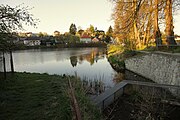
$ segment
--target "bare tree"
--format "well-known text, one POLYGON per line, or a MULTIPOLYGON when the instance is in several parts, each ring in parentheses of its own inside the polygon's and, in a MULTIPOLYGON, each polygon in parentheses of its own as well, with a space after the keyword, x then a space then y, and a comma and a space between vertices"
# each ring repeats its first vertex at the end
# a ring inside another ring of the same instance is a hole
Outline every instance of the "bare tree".
POLYGON ((28 7, 22 7, 21 5, 14 7, 12 7, 8 5, 0 5, 0 41, 1 51, 3 51, 3 53, 7 51, 10 53, 11 73, 12 72, 14 72, 13 61, 12 50, 13 50, 14 36, 13 32, 17 30, 23 30, 23 24, 30 25, 35 27, 39 21, 37 20, 39 19, 34 19, 32 14, 29 12, 30 8, 28 7))
POLYGON ((127 40, 130 44, 130 48, 132 49, 134 45, 136 49, 141 48, 144 46, 148 46, 150 40, 154 39, 157 46, 162 45, 162 41, 161 34, 159 26, 162 24, 166 25, 165 33, 168 44, 176 44, 175 39, 174 41, 173 22, 173 16, 172 14, 173 10, 176 10, 180 8, 180 0, 110 0, 114 2, 115 6, 114 11, 112 15, 112 17, 114 21, 114 31, 115 37, 118 37, 118 39, 121 43, 123 42, 127 42, 127 40), (165 23, 160 22, 165 20, 165 23))
POLYGON ((159 4, 158 0, 155 0, 154 3, 155 10, 154 11, 154 38, 155 40, 157 48, 159 46, 157 45, 162 45, 161 34, 159 27, 159 22, 158 24, 159 19, 158 15, 159 17, 159 4))
POLYGON ((166 40, 168 45, 176 45, 176 42, 174 38, 174 32, 173 28, 174 30, 173 19, 172 10, 173 0, 166 0, 165 12, 164 10, 165 14, 166 29, 165 27, 166 40))

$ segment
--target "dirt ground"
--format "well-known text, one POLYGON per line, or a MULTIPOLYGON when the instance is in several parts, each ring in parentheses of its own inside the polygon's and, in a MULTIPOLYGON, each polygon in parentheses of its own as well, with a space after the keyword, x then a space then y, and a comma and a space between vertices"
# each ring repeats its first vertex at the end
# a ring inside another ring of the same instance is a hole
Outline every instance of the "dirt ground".
POLYGON ((166 104, 158 103, 160 104, 153 103, 153 105, 148 105, 152 103, 145 101, 146 102, 135 100, 133 95, 124 95, 116 101, 103 111, 104 117, 107 120, 145 120, 147 117, 147 120, 153 120, 149 118, 154 118, 154 120, 160 120, 161 117, 161 120, 180 120, 180 106, 178 106, 166 104), (150 116, 149 112, 150 114, 151 112, 151 117, 150 116))

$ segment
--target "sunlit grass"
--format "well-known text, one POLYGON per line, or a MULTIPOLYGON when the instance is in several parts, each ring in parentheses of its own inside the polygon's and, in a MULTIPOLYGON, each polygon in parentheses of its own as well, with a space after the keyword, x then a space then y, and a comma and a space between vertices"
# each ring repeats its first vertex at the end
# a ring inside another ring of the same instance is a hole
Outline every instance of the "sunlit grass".
POLYGON ((108 56, 109 56, 119 53, 123 52, 124 48, 122 45, 109 45, 108 48, 108 56))

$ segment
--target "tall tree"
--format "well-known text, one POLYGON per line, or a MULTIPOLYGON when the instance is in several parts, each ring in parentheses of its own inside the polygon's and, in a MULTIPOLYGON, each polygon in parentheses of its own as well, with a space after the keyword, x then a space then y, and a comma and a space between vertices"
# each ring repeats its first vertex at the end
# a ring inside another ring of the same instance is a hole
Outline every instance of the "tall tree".
POLYGON ((78 31, 79 36, 83 36, 82 35, 84 31, 84 30, 81 29, 79 30, 78 31))
POLYGON ((116 5, 114 10, 113 19, 115 19, 115 21, 114 32, 116 36, 120 41, 121 43, 127 42, 124 44, 130 43, 130 48, 133 49, 133 45, 135 47, 140 47, 141 43, 140 36, 141 31, 140 30, 139 24, 141 24, 140 19, 139 13, 142 7, 142 1, 144 0, 114 0, 116 1, 115 3, 116 5))
POLYGON ((113 35, 113 29, 110 25, 107 32, 106 31, 106 36, 112 37, 113 35))
POLYGON ((38 37, 44 37, 44 36, 43 32, 39 32, 38 35, 38 37))
POLYGON ((76 25, 72 23, 70 26, 69 30, 69 34, 70 33, 74 35, 76 34, 77 30, 76 25))
POLYGON ((60 36, 60 32, 56 30, 55 32, 54 30, 54 36, 57 36, 55 37, 60 36))
POLYGON ((95 33, 95 29, 93 25, 90 25, 89 30, 91 34, 94 34, 95 33))
POLYGON ((12 49, 13 51, 14 38, 17 38, 15 37, 14 36, 13 31, 19 30, 23 30, 23 24, 30 25, 35 27, 37 25, 38 21, 38 19, 34 19, 32 14, 28 11, 30 10, 29 7, 22 7, 21 5, 14 7, 12 7, 8 5, 2 5, 4 4, 0 5, 0 42, 1 50, 3 53, 4 55, 4 52, 8 51, 10 54, 11 71, 14 72, 13 62, 12 49))
POLYGON ((154 13, 154 37, 156 44, 157 48, 159 46, 157 45, 162 45, 161 33, 159 27, 159 22, 158 24, 159 16, 158 18, 159 14, 159 6, 158 8, 159 4, 158 0, 155 0, 154 5, 155 8, 154 13))
MULTIPOLYGON (((165 2, 167 2, 167 0, 111 0, 114 1, 115 5, 113 16, 114 22, 114 33, 120 42, 120 43, 125 42, 129 44, 131 49, 136 48, 142 48, 148 45, 153 38, 153 36, 155 40, 157 45, 161 45, 162 43, 160 28, 159 29, 160 20, 164 17, 160 18, 159 15, 164 16, 163 11, 165 2)), ((166 17, 170 19, 172 17, 166 17)))
POLYGON ((141 48, 141 45, 140 32, 138 28, 138 14, 140 10, 142 0, 133 0, 132 7, 133 5, 133 12, 134 12, 132 20, 133 21, 134 35, 134 40, 136 40, 136 44, 137 46, 135 47, 140 48, 141 48))
POLYGON ((174 33, 173 28, 174 30, 173 21, 172 10, 173 0, 166 0, 165 13, 165 18, 166 26, 165 31, 167 44, 170 45, 176 45, 177 44, 174 38, 174 33))

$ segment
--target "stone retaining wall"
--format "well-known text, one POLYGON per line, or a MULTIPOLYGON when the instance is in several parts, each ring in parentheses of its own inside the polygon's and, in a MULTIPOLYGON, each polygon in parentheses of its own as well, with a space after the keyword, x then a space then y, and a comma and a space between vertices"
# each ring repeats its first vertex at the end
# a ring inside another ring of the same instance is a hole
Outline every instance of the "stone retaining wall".
POLYGON ((133 57, 126 60, 125 59, 125 63, 126 69, 127 69, 145 77, 154 81, 161 84, 177 85, 180 86, 180 54, 178 53, 173 53, 175 54, 169 53, 159 52, 155 52, 153 53, 145 53, 144 55, 140 56, 133 57))

